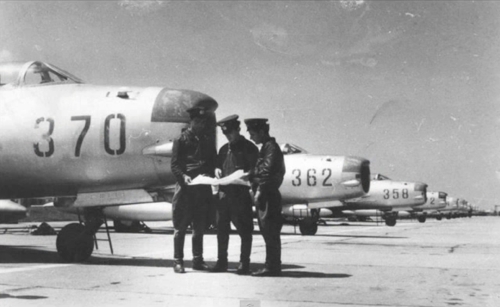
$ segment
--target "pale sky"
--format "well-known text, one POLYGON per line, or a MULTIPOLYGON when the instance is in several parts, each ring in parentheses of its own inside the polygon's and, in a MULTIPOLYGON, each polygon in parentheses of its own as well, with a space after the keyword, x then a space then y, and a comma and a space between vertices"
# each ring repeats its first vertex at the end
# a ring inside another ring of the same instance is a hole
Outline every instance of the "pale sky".
POLYGON ((90 83, 105 85, 156 86, 192 89, 209 94, 219 102, 218 119, 236 113, 242 118, 267 116, 271 124, 271 133, 280 142, 295 143, 312 153, 361 156, 370 160, 372 173, 381 173, 393 179, 427 182, 430 190, 447 192, 450 196, 463 198, 488 210, 500 200, 500 109, 500 1, 359 1, 161 1, 139 2, 132 1, 86 2, 15 1, 0 2, 0 61, 21 60, 43 60, 60 67, 90 83))

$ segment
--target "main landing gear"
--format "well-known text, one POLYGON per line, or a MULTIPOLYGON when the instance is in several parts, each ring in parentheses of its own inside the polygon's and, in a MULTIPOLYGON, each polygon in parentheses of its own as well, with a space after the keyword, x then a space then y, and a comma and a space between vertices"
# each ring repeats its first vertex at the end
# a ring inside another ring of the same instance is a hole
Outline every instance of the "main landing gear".
POLYGON ((311 214, 312 215, 304 217, 303 219, 299 220, 299 228, 302 235, 315 235, 317 232, 318 228, 319 214, 319 210, 317 209, 312 209, 310 210, 311 214))
POLYGON ((56 245, 59 256, 66 262, 82 262, 89 258, 93 251, 94 245, 93 234, 84 225, 77 223, 72 223, 63 227, 57 236, 56 245))
POLYGON ((396 225, 397 217, 397 212, 391 213, 393 212, 389 212, 382 215, 382 217, 385 221, 385 224, 388 226, 392 227, 396 225))
MULTIPOLYGON (((88 259, 91 255, 94 249, 94 241, 95 235, 102 224, 106 222, 99 208, 87 209, 84 216, 85 222, 75 223, 69 224, 62 228, 57 237, 56 245, 59 256, 66 262, 82 262, 88 259)), ((111 249, 112 252, 111 242, 109 235, 109 231, 107 231, 111 249)))

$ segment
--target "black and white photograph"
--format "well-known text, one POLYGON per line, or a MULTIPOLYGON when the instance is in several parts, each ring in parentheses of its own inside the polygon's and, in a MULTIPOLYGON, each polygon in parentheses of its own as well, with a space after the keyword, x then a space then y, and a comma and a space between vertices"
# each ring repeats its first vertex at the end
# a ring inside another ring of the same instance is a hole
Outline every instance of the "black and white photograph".
POLYGON ((28 1, 0 0, 0 305, 10 307, 38 306, 259 307, 399 307, 500 306, 500 26, 500 0, 316 0, 28 1))

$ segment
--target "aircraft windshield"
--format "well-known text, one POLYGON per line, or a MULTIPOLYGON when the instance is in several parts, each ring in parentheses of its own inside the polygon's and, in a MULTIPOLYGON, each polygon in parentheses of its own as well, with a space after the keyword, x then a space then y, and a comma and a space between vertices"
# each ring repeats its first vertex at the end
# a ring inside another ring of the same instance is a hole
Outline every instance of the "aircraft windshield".
POLYGON ((375 180, 379 181, 386 180, 392 180, 386 176, 379 174, 374 174, 372 179, 375 180))
POLYGON ((29 62, 27 63, 8 63, 0 64, 0 86, 26 86, 49 84, 72 83, 84 83, 80 79, 52 65, 40 62, 29 62))
POLYGON ((280 146, 281 148, 281 150, 284 155, 297 154, 303 153, 307 153, 307 151, 298 146, 289 143, 285 143, 280 146))

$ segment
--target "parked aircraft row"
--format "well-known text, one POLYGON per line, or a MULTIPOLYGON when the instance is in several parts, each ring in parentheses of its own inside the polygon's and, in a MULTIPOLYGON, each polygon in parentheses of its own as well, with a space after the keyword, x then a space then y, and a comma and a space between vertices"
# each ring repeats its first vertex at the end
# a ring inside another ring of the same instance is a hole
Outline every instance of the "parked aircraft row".
MULTIPOLYGON (((172 215, 170 200, 175 179, 170 169, 172 142, 189 123, 188 108, 202 105, 214 118, 218 103, 208 95, 194 91, 155 87, 123 87, 90 85, 62 69, 47 63, 34 61, 25 63, 0 63, 0 195, 0 199, 55 197, 54 205, 59 208, 76 212, 82 217, 84 223, 73 223, 66 226, 59 232, 56 245, 59 254, 65 261, 83 261, 93 253, 93 236, 108 218, 117 222, 169 220, 172 215)), ((283 144, 282 149, 285 154, 286 173, 281 190, 283 201, 283 214, 292 221, 299 223, 302 234, 316 234, 318 218, 325 216, 347 215, 362 216, 365 210, 377 210, 385 220, 387 225, 394 226, 401 210, 405 210, 425 217, 435 210, 443 215, 458 213, 458 201, 450 206, 445 192, 427 192, 427 184, 418 182, 395 181, 379 174, 371 175, 369 160, 359 157, 310 154, 294 144, 283 144)))

